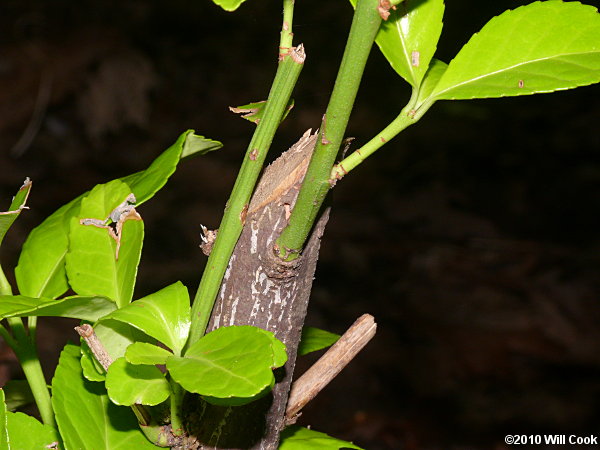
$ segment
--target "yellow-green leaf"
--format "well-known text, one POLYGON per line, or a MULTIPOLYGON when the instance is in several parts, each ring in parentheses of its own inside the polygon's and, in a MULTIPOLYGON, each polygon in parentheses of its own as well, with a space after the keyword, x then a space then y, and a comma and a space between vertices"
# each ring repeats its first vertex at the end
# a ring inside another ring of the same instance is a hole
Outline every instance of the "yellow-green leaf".
POLYGON ((72 218, 69 239, 69 250, 66 256, 66 266, 69 283, 74 291, 80 295, 89 296, 102 296, 112 299, 120 308, 131 301, 142 247, 143 235, 143 221, 139 217, 124 221, 122 229, 117 237, 109 229, 83 223, 84 220, 104 221, 118 205, 122 203, 131 192, 129 187, 118 179, 104 185, 98 185, 81 202, 81 209, 78 216, 72 218))
POLYGON ((190 302, 187 289, 181 282, 177 282, 111 313, 104 319, 111 319, 126 323, 140 330, 171 348, 176 354, 180 353, 187 340, 190 324, 190 302))
POLYGON ((118 405, 130 406, 136 404, 140 404, 153 406, 161 403, 169 397, 170 393, 170 389, 169 384, 162 372, 154 365, 134 365, 128 362, 122 357, 113 362, 108 369, 105 383, 108 395, 112 402, 118 405))
POLYGON ((245 0, 213 0, 214 3, 222 7, 224 10, 229 11, 233 11, 237 9, 245 0))
POLYGON ((72 296, 57 300, 45 298, 34 298, 18 295, 20 296, 0 296, 0 318, 17 317, 42 316, 55 317, 67 317, 88 320, 93 322, 116 309, 116 304, 107 298, 94 296, 90 297, 72 296))
POLYGON ((136 342, 128 346, 125 355, 126 360, 132 364, 146 364, 148 365, 165 364, 168 358, 173 355, 170 351, 152 344, 143 342, 136 342))
POLYGON ((17 218, 25 207, 25 206, 32 184, 28 177, 26 178, 24 183, 12 200, 8 210, 4 212, 0 212, 0 245, 1 245, 5 235, 12 224, 17 218))
POLYGON ((434 100, 445 99, 465 99, 524 95, 562 90, 600 82, 600 16, 594 7, 575 2, 550 1, 542 2, 538 1, 506 12, 492 19, 477 33, 470 40, 450 63, 431 95, 434 100))
POLYGON ((275 360, 274 351, 273 339, 262 330, 251 326, 235 326, 220 328, 204 336, 187 350, 184 357, 171 356, 167 361, 167 367, 173 379, 188 391, 203 395, 207 401, 220 404, 238 405, 252 401, 267 392, 274 383, 273 366, 275 360))
MULTIPOLYGON (((390 14, 387 20, 383 22, 375 40, 381 51, 392 67, 398 74, 414 87, 419 86, 429 66, 429 63, 435 52, 442 29, 442 20, 444 12, 444 0, 405 0, 397 6, 395 10, 390 10, 390 14)), ((356 0, 350 0, 352 4, 356 6, 356 0)))
POLYGON ((298 348, 298 355, 302 356, 328 347, 334 344, 340 337, 340 335, 313 327, 304 327, 302 330, 301 342, 298 348))
MULTIPOLYGON (((90 193, 85 193, 57 210, 30 233, 22 249, 15 275, 20 294, 32 297, 40 297, 57 298, 69 289, 65 268, 65 256, 68 250, 71 219, 79 213, 82 199, 90 193)), ((181 159, 194 154, 201 155, 221 147, 221 143, 194 134, 192 129, 181 134, 175 143, 157 157, 147 169, 119 179, 130 187, 130 191, 135 195, 138 206, 152 197, 168 180, 177 167, 181 159)))
POLYGON ((59 445, 60 440, 57 431, 53 427, 41 423, 33 417, 20 412, 7 412, 7 424, 9 449, 14 450, 20 450, 25 449, 38 450, 55 449, 59 450, 63 447, 59 445))
POLYGON ((79 358, 80 352, 77 346, 69 344, 63 349, 52 383, 52 404, 54 409, 59 430, 67 450, 76 449, 113 450, 149 450, 157 448, 148 441, 140 430, 136 419, 130 408, 115 405, 110 401, 102 384, 90 382, 83 378, 79 358))
POLYGON ((286 428, 281 434, 281 440, 279 450, 321 450, 356 449, 361 450, 361 448, 349 442, 341 440, 331 437, 324 433, 294 425, 286 428))

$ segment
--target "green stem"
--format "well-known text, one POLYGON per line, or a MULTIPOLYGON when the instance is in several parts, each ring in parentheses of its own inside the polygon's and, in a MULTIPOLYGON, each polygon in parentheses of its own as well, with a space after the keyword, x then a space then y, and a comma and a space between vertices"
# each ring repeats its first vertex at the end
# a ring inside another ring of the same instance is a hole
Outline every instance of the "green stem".
MULTIPOLYGON (((281 58, 268 98, 263 117, 257 126, 248 148, 230 197, 227 203, 217 237, 212 249, 192 306, 192 319, 189 338, 186 345, 186 349, 203 336, 224 275, 234 248, 241 233, 244 223, 249 201, 269 149, 303 65, 305 57, 303 47, 300 45, 281 58)), ((289 8, 294 2, 286 2, 289 8)))
POLYGON ((142 432, 149 441, 155 445, 159 447, 171 447, 171 438, 169 428, 167 427, 156 424, 148 425, 139 424, 140 428, 142 432))
POLYGON ((43 422, 48 425, 56 427, 50 396, 34 342, 28 334, 21 318, 8 318, 7 320, 15 337, 16 345, 11 346, 21 365, 37 405, 43 422))
POLYGON ((183 389, 178 383, 171 379, 168 380, 170 384, 172 392, 170 399, 171 426, 172 434, 176 436, 180 436, 184 434, 184 429, 182 417, 182 408, 183 400, 185 393, 183 389))
POLYGON ((153 426, 158 427, 157 425, 153 424, 151 416, 149 412, 145 406, 140 404, 133 404, 130 408, 136 417, 140 426, 150 428, 153 426))
POLYGON ((32 342, 36 342, 37 322, 38 317, 36 316, 29 316, 27 319, 27 327, 28 333, 32 342))
POLYGON ((343 160, 333 166, 330 175, 330 182, 332 185, 341 179, 349 172, 364 161, 365 159, 392 139, 407 127, 417 122, 433 104, 435 102, 429 102, 425 103, 420 107, 417 110, 413 109, 413 101, 411 101, 391 123, 361 148, 355 151, 343 160))
POLYGON ((0 337, 2 337, 9 346, 13 349, 16 347, 17 343, 13 338, 9 331, 3 326, 5 325, 0 324, 0 337))
POLYGON ((289 53, 291 49, 293 41, 293 34, 292 30, 293 16, 294 8, 293 8, 295 0, 283 0, 284 9, 283 14, 283 21, 282 28, 280 36, 280 44, 279 48, 280 52, 280 56, 284 56, 289 53))
MULTIPOLYGON (((0 334, 5 340, 8 345, 12 348, 20 363, 37 405, 42 419, 45 424, 56 427, 56 425, 49 392, 36 349, 34 336, 28 333, 21 318, 8 318, 7 321, 12 332, 12 336, 4 326, 0 325, 0 334)), ((12 288, 5 275, 0 266, 0 295, 12 295, 12 288)))
POLYGON ((318 212, 330 188, 329 176, 340 147, 368 57, 382 19, 378 10, 379 0, 358 0, 344 54, 329 104, 321 124, 319 137, 302 187, 288 225, 283 231, 276 244, 281 258, 292 260, 298 256, 311 229, 318 212))

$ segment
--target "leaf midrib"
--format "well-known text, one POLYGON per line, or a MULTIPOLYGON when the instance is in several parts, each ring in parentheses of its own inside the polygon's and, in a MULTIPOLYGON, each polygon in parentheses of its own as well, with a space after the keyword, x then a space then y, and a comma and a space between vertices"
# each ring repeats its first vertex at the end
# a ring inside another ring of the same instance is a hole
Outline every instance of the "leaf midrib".
MULTIPOLYGON (((455 84, 441 91, 434 93, 429 97, 434 98, 438 98, 445 93, 464 85, 493 76, 494 75, 522 66, 548 60, 562 58, 560 57, 571 56, 584 55, 596 53, 600 53, 600 50, 590 52, 590 51, 570 53, 555 54, 553 55, 535 59, 532 59, 506 67, 500 69, 492 72, 488 72, 482 75, 475 77, 469 79, 457 84, 455 84)), ((448 71, 446 71, 442 78, 447 75, 448 71)))

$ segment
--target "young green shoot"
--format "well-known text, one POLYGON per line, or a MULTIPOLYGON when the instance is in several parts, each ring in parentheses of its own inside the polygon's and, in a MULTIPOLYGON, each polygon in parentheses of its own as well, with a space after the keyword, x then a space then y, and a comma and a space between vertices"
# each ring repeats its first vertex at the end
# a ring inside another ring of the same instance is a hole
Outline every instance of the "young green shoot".
POLYGON ((289 223, 276 242, 276 250, 281 258, 289 261, 297 258, 310 231, 323 202, 331 186, 329 181, 331 169, 337 157, 363 73, 370 51, 382 20, 379 0, 358 0, 342 61, 328 107, 322 120, 317 143, 295 206, 292 212, 289 223))
MULTIPOLYGON (((330 175, 329 182, 332 186, 376 151, 382 147, 402 131, 419 120, 433 104, 433 102, 426 103, 416 109, 412 97, 408 104, 393 121, 367 143, 333 166, 330 175)), ((418 91, 414 90, 413 94, 418 91)))
MULTIPOLYGON (((188 348, 204 335, 221 283, 230 259, 245 222, 245 217, 251 196, 263 166, 265 158, 272 142, 275 133, 284 114, 293 90, 303 66, 305 56, 303 45, 299 46, 279 54, 279 65, 267 101, 263 118, 258 124, 247 150, 222 219, 217 237, 211 252, 192 306, 192 319, 189 338, 186 347, 188 348)), ((281 36, 280 47, 287 45, 291 40, 292 14, 290 10, 295 2, 285 0, 284 5, 284 23, 281 36)))

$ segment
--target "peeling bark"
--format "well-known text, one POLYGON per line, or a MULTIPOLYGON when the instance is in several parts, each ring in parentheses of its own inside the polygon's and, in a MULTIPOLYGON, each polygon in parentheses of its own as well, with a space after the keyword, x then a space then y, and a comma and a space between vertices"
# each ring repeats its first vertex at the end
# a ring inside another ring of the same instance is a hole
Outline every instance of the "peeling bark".
POLYGON ((192 431, 202 449, 246 448, 272 450, 277 449, 280 432, 284 426, 284 416, 295 364, 296 354, 305 317, 316 266, 321 237, 328 219, 327 209, 318 221, 301 257, 291 263, 282 262, 273 252, 274 243, 289 219, 289 210, 293 207, 307 167, 317 137, 307 132, 297 143, 266 169, 250 204, 244 228, 230 261, 208 327, 208 332, 223 326, 240 325, 253 325, 272 332, 286 345, 289 359, 284 367, 276 371, 276 383, 271 394, 246 406, 222 407, 202 403, 192 420, 196 425, 192 431))

